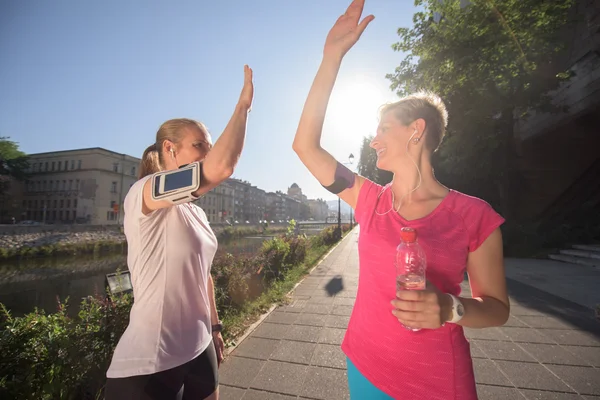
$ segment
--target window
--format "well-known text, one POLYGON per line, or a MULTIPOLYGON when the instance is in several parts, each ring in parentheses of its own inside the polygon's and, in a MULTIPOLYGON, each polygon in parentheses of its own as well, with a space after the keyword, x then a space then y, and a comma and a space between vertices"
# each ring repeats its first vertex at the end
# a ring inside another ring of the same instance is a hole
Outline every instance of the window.
POLYGON ((63 180, 62 183, 62 189, 63 191, 66 190, 66 180, 63 180))
POLYGON ((111 193, 116 193, 117 191, 117 182, 115 181, 113 181, 111 185, 111 193))
POLYGON ((44 167, 44 171, 48 171, 49 167, 49 163, 47 162, 45 162, 44 165, 45 165, 44 167))
POLYGON ((55 181, 54 182, 54 190, 57 191, 59 190, 59 183, 61 183, 57 180, 55 181))
POLYGON ((73 202, 73 207, 76 208, 77 208, 77 199, 74 199, 73 202))
POLYGON ((72 212, 72 219, 75 220, 76 220, 76 212, 74 209, 72 212))
POLYGON ((119 163, 113 163, 113 172, 119 172, 119 163))
POLYGON ((63 218, 63 210, 60 210, 59 213, 59 219, 62 220, 63 218))
POLYGON ((33 172, 38 172, 38 165, 37 163, 33 163, 33 172))
POLYGON ((134 176, 136 175, 136 168, 135 166, 131 168, 131 175, 134 176))
POLYGON ((69 199, 67 199, 66 202, 66 208, 70 208, 70 204, 71 200, 69 199))
POLYGON ((78 190, 80 189, 80 180, 78 179, 76 179, 76 185, 75 189, 78 190))
POLYGON ((75 161, 73 160, 71 160, 71 164, 70 168, 71 170, 75 169, 75 161))
POLYGON ((51 166, 51 170, 54 171, 55 169, 55 162, 52 162, 51 166))
POLYGON ((72 184, 73 186, 73 180, 69 180, 68 186, 68 190, 72 190, 73 189, 72 184))
MULTIPOLYGON (((57 201, 56 198, 53 202, 53 208, 57 208, 57 201)), ((57 215, 55 214, 54 214, 55 216, 57 215)))
POLYGON ((78 165, 77 169, 81 169, 82 167, 82 161, 80 160, 78 160, 78 165))
POLYGON ((64 206, 64 201, 62 198, 60 201, 60 208, 62 209, 64 206))
POLYGON ((58 161, 58 170, 60 171, 62 167, 62 161, 58 161))

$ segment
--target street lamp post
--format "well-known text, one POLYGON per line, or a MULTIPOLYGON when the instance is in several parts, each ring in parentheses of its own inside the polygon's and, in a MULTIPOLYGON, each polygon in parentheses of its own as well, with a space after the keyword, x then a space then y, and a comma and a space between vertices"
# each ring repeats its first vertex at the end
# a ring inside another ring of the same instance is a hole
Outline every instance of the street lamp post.
MULTIPOLYGON (((340 238, 342 236, 341 221, 341 199, 338 195, 338 230, 340 238)), ((341 163, 345 165, 348 164, 353 165, 354 155, 351 153, 348 158, 348 162, 341 163)), ((351 212, 350 223, 352 227, 352 207, 351 209, 351 212)))

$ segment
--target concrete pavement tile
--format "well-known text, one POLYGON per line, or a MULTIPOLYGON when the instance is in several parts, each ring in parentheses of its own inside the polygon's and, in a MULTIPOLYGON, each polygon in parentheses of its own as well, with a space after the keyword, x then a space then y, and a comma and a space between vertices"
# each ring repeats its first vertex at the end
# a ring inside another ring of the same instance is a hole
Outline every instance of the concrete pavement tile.
POLYGON ((479 384, 477 385, 478 400, 497 400, 501 399, 504 400, 524 400, 523 396, 519 392, 519 390, 513 387, 494 386, 479 384))
POLYGON ((333 328, 325 327, 322 331, 318 341, 320 343, 336 345, 340 346, 342 342, 345 335, 346 330, 344 329, 333 328))
POLYGON ((317 345, 313 343, 293 341, 282 340, 271 356, 271 360, 296 363, 301 364, 310 364, 312 357, 317 345))
POLYGON ((349 399, 346 370, 324 368, 320 367, 309 367, 308 373, 300 395, 316 399, 329 400, 336 400, 349 399))
MULTIPOLYGON (((514 307, 511 303, 511 307, 510 311, 511 315, 518 316, 546 316, 546 314, 534 308, 530 307, 526 307, 518 305, 514 305, 514 307)), ((512 304, 512 299, 511 302, 512 304)))
POLYGON ((521 316, 517 316, 511 315, 508 320, 504 325, 504 327, 527 327, 527 325, 521 320, 521 316))
POLYGON ((268 361, 264 366, 251 384, 251 388, 292 395, 296 396, 300 394, 308 371, 308 366, 296 364, 273 361, 268 361))
MULTIPOLYGON (((242 400, 292 400, 298 398, 295 396, 291 396, 275 393, 255 390, 250 388, 246 393, 242 400)), ((223 397, 223 400, 230 400, 226 397, 223 397)))
POLYGON ((279 307, 277 310, 282 312, 291 313, 301 313, 303 310, 303 304, 301 305, 290 304, 279 307))
POLYGON ((509 340, 507 336, 500 331, 499 328, 495 328, 478 329, 464 328, 465 336, 470 339, 476 339, 497 340, 501 340, 505 341, 509 340))
POLYGON ((224 363, 221 366, 219 370, 219 381, 221 384, 239 387, 243 388, 247 388, 255 378, 266 362, 259 360, 237 357, 228 357, 224 363))
POLYGON ((600 337, 590 333, 582 331, 567 330, 563 330, 545 329, 544 334, 554 340, 559 344, 564 345, 589 346, 600 347, 600 337))
POLYGON ((319 344, 312 355, 312 358, 310 364, 314 366, 322 366, 326 367, 342 369, 346 369, 346 355, 342 351, 340 347, 335 345, 319 344))
POLYGON ((256 330, 252 332, 251 336, 269 339, 283 339, 290 328, 290 326, 286 325, 262 322, 256 330))
POLYGON ((352 312, 353 308, 353 306, 335 305, 331 313, 333 315, 350 316, 352 312))
POLYGON ((334 302, 334 306, 341 305, 349 306, 353 306, 355 302, 355 300, 354 298, 350 298, 338 297, 336 295, 334 302))
POLYGON ((345 289, 340 292, 336 294, 336 298, 340 297, 343 298, 356 298, 356 289, 352 290, 345 289))
POLYGON ((234 400, 241 400, 245 393, 245 390, 243 389, 233 387, 220 384, 219 387, 219 396, 221 399, 234 400))
POLYGON ((333 310, 333 305, 310 304, 309 304, 307 304, 304 308, 303 313, 321 314, 325 314, 326 315, 331 314, 332 308, 333 310))
POLYGON ((321 327, 309 326, 297 325, 287 326, 288 329, 284 337, 286 340, 290 340, 316 343, 321 334, 323 328, 321 327))
POLYGON ((507 361, 495 361, 500 369, 506 374, 517 388, 558 391, 565 392, 573 392, 565 383, 548 371, 545 367, 540 364, 534 363, 527 363, 507 361))
POLYGON ((519 361, 530 362, 535 362, 535 359, 529 355, 520 347, 515 343, 511 342, 491 341, 478 341, 477 344, 480 348, 490 359, 499 360, 519 361))
POLYGON ((318 314, 302 313, 297 315, 298 317, 295 323, 298 325, 321 326, 325 326, 326 321, 328 316, 324 314, 318 314))
POLYGON ((485 359, 473 359, 473 363, 476 382, 478 384, 486 384, 500 386, 507 386, 511 387, 513 386, 510 382, 502 373, 499 368, 495 365, 493 361, 485 359))
POLYGON ((542 391, 526 389, 521 389, 521 391, 525 397, 529 400, 581 400, 581 397, 579 395, 570 393, 552 392, 548 391, 542 391))
POLYGON ((347 329, 349 321, 349 317, 345 316, 343 316, 329 315, 326 321, 326 326, 336 328, 347 329))
POLYGON ((288 324, 293 324, 298 317, 298 313, 289 313, 278 311, 273 311, 265 320, 265 322, 271 323, 288 324))
POLYGON ((232 355, 235 356, 253 358, 267 360, 279 344, 279 340, 265 339, 251 336, 245 340, 233 351, 232 355))
POLYGON ((308 302, 308 305, 316 305, 333 306, 335 298, 336 297, 313 297, 315 298, 311 298, 308 302))
POLYGON ((600 395, 600 370, 595 368, 589 367, 558 365, 548 365, 547 367, 581 394, 592 395, 600 395))
POLYGON ((563 347, 558 345, 531 343, 519 343, 520 346, 534 357, 540 362, 544 364, 584 365, 588 364, 582 359, 573 354, 563 347))
MULTIPOLYGON (((477 344, 477 340, 470 340, 470 347, 471 357, 474 358, 487 358, 486 354, 485 354, 477 344)), ((483 341, 484 343, 488 341, 483 341)))
POLYGON ((573 346, 564 346, 565 350, 572 353, 579 357, 590 365, 600 368, 600 347, 595 347, 573 346))
POLYGON ((520 319, 528 325, 535 328, 558 329, 575 329, 576 326, 568 322, 555 317, 545 316, 521 316, 520 319))
POLYGON ((508 327, 499 328, 501 332, 511 339, 516 342, 535 343, 542 343, 555 344, 554 340, 544 335, 539 331, 535 329, 529 328, 508 327))

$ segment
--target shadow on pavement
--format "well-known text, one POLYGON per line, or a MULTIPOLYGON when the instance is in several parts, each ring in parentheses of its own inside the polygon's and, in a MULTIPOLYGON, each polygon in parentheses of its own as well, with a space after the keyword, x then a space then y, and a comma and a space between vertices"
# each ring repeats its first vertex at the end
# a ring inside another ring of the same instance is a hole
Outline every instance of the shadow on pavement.
POLYGON ((534 310, 557 318, 572 325, 576 328, 590 333, 600 339, 600 322, 596 320, 595 313, 592 309, 557 296, 509 278, 507 278, 507 284, 510 296, 517 301, 519 306, 534 310))

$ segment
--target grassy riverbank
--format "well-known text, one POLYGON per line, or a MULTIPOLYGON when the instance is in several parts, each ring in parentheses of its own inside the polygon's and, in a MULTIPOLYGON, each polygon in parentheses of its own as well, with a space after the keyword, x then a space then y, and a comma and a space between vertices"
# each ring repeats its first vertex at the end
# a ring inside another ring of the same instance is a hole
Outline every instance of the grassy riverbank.
MULTIPOLYGON (((14 317, 4 308, 0 315, 0 398, 45 399, 68 399, 101 398, 107 369, 115 347, 128 323, 129 314, 133 301, 130 295, 107 297, 89 297, 82 302, 78 317, 72 319, 68 315, 66 305, 60 305, 56 313, 48 314, 41 311, 33 312, 22 317, 14 317)), ((235 257, 229 254, 219 255, 213 262, 212 273, 215 280, 217 305, 225 326, 225 336, 228 343, 232 343, 265 311, 273 304, 285 300, 286 295, 295 285, 339 239, 333 226, 309 238, 288 233, 267 241, 254 257, 235 257)))
MULTIPOLYGON (((102 254, 120 252, 126 251, 127 245, 124 235, 120 238, 111 240, 92 240, 75 243, 61 243, 60 240, 67 240, 64 233, 54 234, 60 238, 57 243, 49 244, 41 246, 30 246, 26 244, 21 246, 10 248, 0 248, 0 261, 10 261, 38 257, 60 257, 75 256, 87 254, 102 254)), ((216 234, 220 243, 225 244, 232 240, 239 238, 256 235, 276 235, 287 231, 287 227, 277 227, 264 229, 258 228, 234 227, 226 227, 225 229, 216 229, 216 234)))

